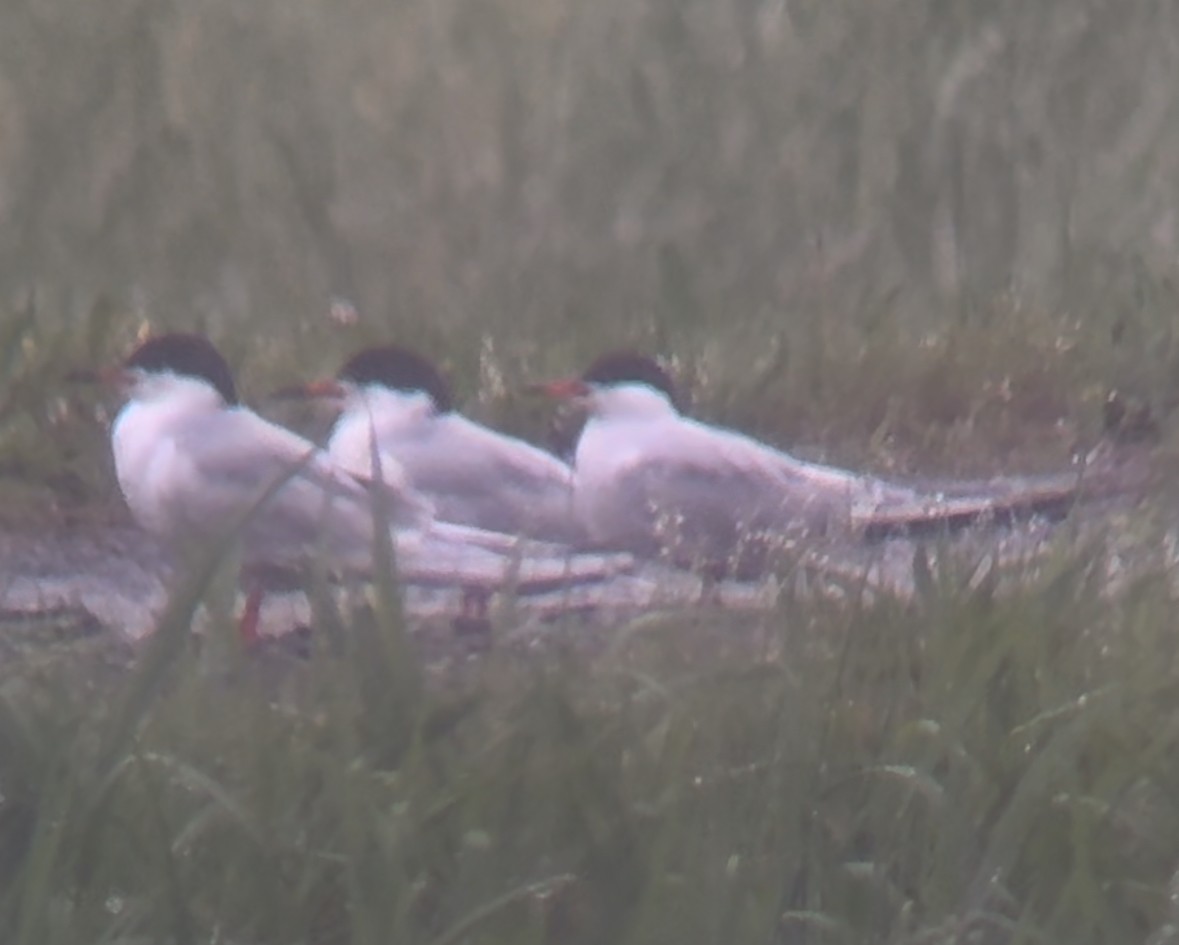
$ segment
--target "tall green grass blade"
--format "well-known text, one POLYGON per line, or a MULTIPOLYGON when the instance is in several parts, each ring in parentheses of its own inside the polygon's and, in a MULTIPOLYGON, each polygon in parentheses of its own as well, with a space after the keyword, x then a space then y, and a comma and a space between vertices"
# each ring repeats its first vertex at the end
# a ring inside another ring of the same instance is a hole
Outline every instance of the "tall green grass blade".
POLYGON ((507 909, 521 903, 550 896, 576 881, 576 877, 570 874, 560 874, 542 880, 526 884, 511 890, 482 905, 477 909, 457 921, 453 926, 431 941, 429 945, 455 945, 476 930, 483 924, 507 909))
POLYGON ((179 945, 195 945, 197 939, 188 901, 189 895, 180 877, 179 868, 171 839, 173 833, 163 809, 161 786, 150 766, 141 761, 137 766, 137 773, 146 783, 148 811, 157 838, 156 849, 160 864, 164 889, 163 900, 167 903, 165 923, 169 931, 169 939, 179 945))
POLYGON ((367 724, 379 726, 381 730, 373 744, 383 744, 382 763, 394 768, 408 750, 417 730, 420 699, 419 679, 405 633, 405 624, 393 537, 397 510, 393 508, 394 495, 385 485, 383 461, 370 419, 370 467, 374 473, 371 497, 374 528, 373 544, 375 605, 373 622, 359 619, 353 627, 358 672, 365 687, 365 698, 370 717, 367 724))
POLYGON ((15 929, 12 945, 44 945, 48 930, 48 917, 55 906, 55 899, 60 893, 54 880, 64 861, 68 861, 70 853, 67 847, 71 812, 78 798, 74 773, 63 760, 48 775, 44 794, 38 807, 37 818, 25 865, 18 884, 13 886, 15 929))

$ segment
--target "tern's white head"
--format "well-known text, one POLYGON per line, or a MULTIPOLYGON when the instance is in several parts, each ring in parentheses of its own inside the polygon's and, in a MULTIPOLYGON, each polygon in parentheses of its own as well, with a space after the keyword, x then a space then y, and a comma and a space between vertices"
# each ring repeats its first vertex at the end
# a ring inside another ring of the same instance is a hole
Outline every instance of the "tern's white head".
POLYGON ((450 412, 454 407, 449 385, 431 362, 417 353, 394 344, 364 349, 349 359, 338 372, 337 380, 345 395, 346 402, 363 400, 374 410, 401 414, 419 418, 450 412))
POLYGON ((137 519, 149 530, 166 536, 175 530, 174 502, 169 498, 177 483, 185 478, 173 465, 175 439, 239 403, 229 366, 208 340, 194 334, 176 333, 151 337, 134 350, 121 366, 100 372, 100 378, 116 387, 126 399, 113 425, 111 433, 116 472, 121 489, 137 519))
POLYGON ((619 351, 603 355, 593 362, 581 377, 555 381, 540 385, 539 389, 552 396, 584 403, 591 417, 605 420, 616 419, 639 419, 645 417, 660 417, 678 413, 678 398, 673 384, 668 375, 653 358, 633 352, 619 351))
POLYGON ((131 402, 149 404, 165 401, 178 404, 189 404, 194 408, 216 408, 236 405, 238 400, 230 368, 224 359, 207 339, 199 335, 184 333, 171 333, 149 338, 133 351, 121 367, 105 372, 104 376, 118 387, 131 402))
POLYGON ((337 402, 345 413, 362 413, 416 420, 449 412, 454 408, 450 389, 444 378, 430 361, 414 352, 395 344, 363 349, 346 361, 335 378, 318 381, 284 392, 320 397, 337 402))

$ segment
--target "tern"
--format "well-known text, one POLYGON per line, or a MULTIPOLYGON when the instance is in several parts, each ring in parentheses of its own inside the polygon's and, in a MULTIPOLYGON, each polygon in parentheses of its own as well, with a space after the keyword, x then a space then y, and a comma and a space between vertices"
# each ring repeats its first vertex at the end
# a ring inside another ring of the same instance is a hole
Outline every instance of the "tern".
POLYGON ((522 440, 488 428, 455 411, 450 387, 431 361, 401 345, 367 347, 346 361, 335 377, 287 391, 329 398, 341 407, 326 448, 330 457, 339 465, 367 478, 371 473, 374 437, 385 474, 405 475, 405 483, 432 502, 439 519, 554 543, 579 544, 586 538, 572 510, 572 469, 557 457, 522 440))
POLYGON ((736 431, 706 424, 681 414, 672 380, 655 360, 639 353, 620 351, 602 355, 581 376, 534 385, 534 389, 583 404, 589 414, 574 452, 574 511, 596 545, 665 559, 708 576, 747 579, 766 575, 786 550, 807 547, 826 537, 850 534, 877 537, 969 523, 989 513, 1034 512, 1061 500, 1058 490, 1019 507, 1018 496, 1001 509, 994 498, 963 495, 951 497, 805 461, 736 431))
MULTIPOLYGON (((127 398, 112 426, 111 438, 118 484, 138 524, 175 549, 216 539, 241 521, 242 579, 248 593, 241 628, 247 642, 255 639, 260 605, 266 589, 305 579, 311 567, 321 563, 331 576, 373 578, 376 540, 372 486, 345 469, 307 439, 268 421, 239 403, 229 366, 210 342, 200 334, 172 333, 146 339, 119 367, 101 373, 127 398)), ((524 590, 606 575, 622 565, 619 560, 513 556, 513 539, 435 520, 430 503, 394 478, 382 485, 398 575, 406 582, 454 586, 486 593, 511 585, 524 590)))

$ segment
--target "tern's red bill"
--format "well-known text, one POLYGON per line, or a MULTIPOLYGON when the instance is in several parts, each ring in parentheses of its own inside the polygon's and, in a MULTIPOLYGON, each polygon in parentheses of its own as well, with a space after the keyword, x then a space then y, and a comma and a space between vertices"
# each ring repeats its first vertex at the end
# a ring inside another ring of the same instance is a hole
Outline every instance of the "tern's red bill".
POLYGON ((334 378, 326 378, 308 383, 295 385, 278 389, 270 394, 270 398, 282 400, 287 399, 321 398, 342 399, 346 393, 345 389, 341 383, 334 378))
POLYGON ((562 379, 535 384, 530 389, 558 399, 574 399, 588 396, 591 392, 591 386, 579 377, 562 379))

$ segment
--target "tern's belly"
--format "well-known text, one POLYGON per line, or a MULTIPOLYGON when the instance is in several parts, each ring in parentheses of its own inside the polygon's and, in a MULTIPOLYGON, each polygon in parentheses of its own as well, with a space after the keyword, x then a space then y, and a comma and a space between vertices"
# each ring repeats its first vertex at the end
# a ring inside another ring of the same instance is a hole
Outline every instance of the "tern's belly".
POLYGON ((112 430, 112 446, 117 477, 122 494, 137 523, 146 530, 166 539, 171 531, 166 507, 161 498, 158 479, 158 469, 162 449, 167 447, 167 442, 158 436, 151 412, 136 403, 130 403, 120 412, 112 430))

